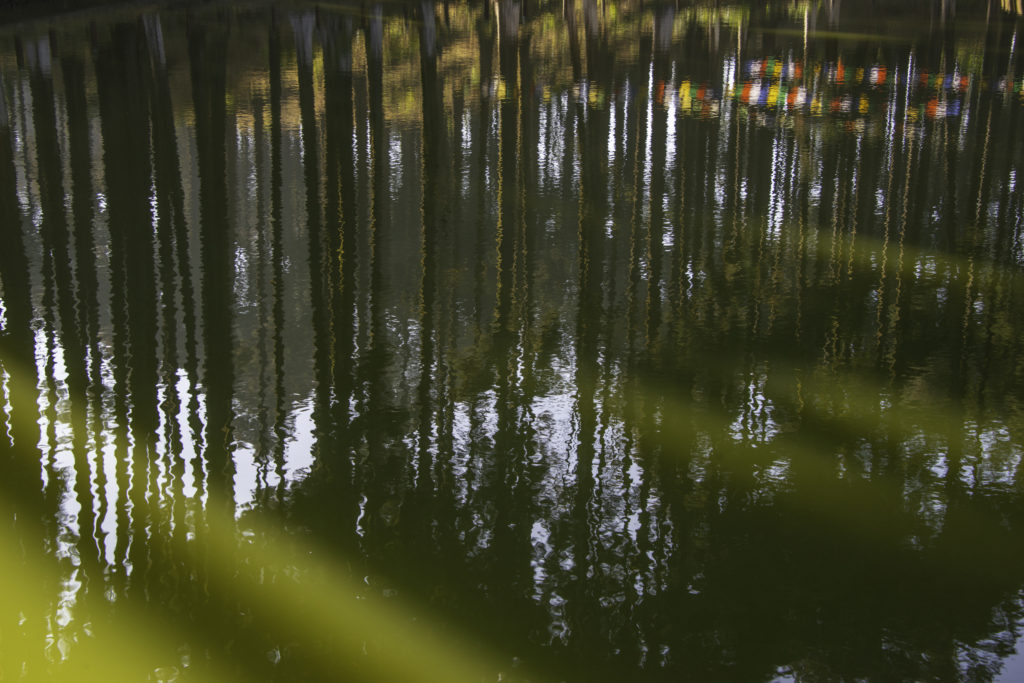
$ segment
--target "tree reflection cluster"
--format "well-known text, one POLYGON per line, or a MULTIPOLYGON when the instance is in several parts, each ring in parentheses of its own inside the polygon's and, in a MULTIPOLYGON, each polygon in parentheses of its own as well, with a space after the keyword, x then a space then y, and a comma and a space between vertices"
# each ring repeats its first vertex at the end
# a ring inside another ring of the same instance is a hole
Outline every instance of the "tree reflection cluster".
POLYGON ((1012 651, 1024 618, 1022 430, 1024 426, 1024 205, 1016 184, 1024 158, 1018 24, 1006 14, 905 41, 844 38, 830 3, 751 8, 500 0, 492 5, 469 3, 169 10, 36 25, 2 35, 0 145, 3 414, 3 539, 13 550, 3 567, 57 566, 44 598, 5 590, 0 671, 58 675, 126 614, 154 613, 177 629, 163 660, 140 663, 145 675, 167 680, 189 670, 287 678, 331 673, 311 651, 332 648, 330 632, 304 642, 216 581, 218 563, 229 562, 233 580, 261 585, 298 581, 300 560, 259 566, 250 554, 279 535, 312 538, 344 561, 367 597, 407 595, 437 619, 550 677, 739 679, 802 678, 991 679, 1012 651))

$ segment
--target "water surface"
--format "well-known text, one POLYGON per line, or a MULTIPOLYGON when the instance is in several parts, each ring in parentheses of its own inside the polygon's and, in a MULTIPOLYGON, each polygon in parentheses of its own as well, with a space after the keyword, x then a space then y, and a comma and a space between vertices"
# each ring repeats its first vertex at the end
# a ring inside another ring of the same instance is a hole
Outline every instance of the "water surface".
POLYGON ((854 2, 736 4, 528 3, 133 6, 51 16, 0 26, 0 283, 0 578, 0 678, 7 680, 992 680, 1011 673, 1024 624, 1024 211, 1024 79, 1015 6, 943 3, 873 14, 854 2))

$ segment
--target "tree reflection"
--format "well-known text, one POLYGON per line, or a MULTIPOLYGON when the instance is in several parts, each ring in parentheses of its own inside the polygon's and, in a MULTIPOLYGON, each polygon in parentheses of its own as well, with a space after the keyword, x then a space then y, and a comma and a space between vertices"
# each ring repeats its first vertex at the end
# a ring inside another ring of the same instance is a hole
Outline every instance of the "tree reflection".
POLYGON ((513 677, 632 677, 992 679, 1020 636, 1021 612, 1021 341, 1021 64, 1012 50, 1018 25, 1001 14, 974 29, 941 18, 933 32, 854 42, 860 19, 835 5, 740 7, 498 1, 489 5, 422 2, 413 6, 163 10, 21 36, 3 43, 0 134, 4 524, 15 570, 56 565, 31 596, 4 590, 3 670, 73 674, 76 661, 138 612, 164 619, 173 633, 136 674, 308 678, 409 671, 389 630, 352 628, 347 615, 417 634, 412 618, 375 621, 374 609, 409 603, 455 634, 451 642, 501 652, 494 669, 513 677), (293 587, 344 588, 343 611, 293 587))

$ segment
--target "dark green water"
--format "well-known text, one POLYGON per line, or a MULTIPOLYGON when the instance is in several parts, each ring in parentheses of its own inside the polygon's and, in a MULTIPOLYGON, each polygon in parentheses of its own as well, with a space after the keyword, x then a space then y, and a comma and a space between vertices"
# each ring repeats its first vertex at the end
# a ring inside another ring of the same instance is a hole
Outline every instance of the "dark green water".
POLYGON ((1015 3, 904 3, 886 13, 859 3, 692 4, 494 3, 120 7, 0 25, 0 325, 0 679, 94 681, 1020 680, 1023 675, 1024 511, 1024 86, 1015 3))

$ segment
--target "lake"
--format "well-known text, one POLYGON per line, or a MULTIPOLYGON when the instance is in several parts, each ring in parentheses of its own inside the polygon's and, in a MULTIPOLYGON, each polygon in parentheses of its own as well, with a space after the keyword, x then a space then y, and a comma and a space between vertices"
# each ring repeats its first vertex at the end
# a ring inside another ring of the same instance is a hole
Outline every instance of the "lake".
POLYGON ((678 3, 607 0, 449 2, 191 3, 13 7, 0 11, 0 668, 2 680, 135 681, 643 681, 1013 680, 1024 674, 1024 265, 1024 71, 1019 1, 678 3))

